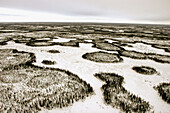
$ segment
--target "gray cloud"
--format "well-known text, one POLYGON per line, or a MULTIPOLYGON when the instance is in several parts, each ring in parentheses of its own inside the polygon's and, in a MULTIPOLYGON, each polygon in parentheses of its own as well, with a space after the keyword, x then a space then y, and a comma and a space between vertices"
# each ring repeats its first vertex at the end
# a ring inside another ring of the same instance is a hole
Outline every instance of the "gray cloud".
POLYGON ((78 16, 95 16, 99 17, 120 18, 125 18, 134 20, 138 20, 159 21, 170 21, 170 0, 1 0, 0 3, 0 7, 14 8, 19 9, 36 11, 49 12, 59 14, 71 15, 78 16))

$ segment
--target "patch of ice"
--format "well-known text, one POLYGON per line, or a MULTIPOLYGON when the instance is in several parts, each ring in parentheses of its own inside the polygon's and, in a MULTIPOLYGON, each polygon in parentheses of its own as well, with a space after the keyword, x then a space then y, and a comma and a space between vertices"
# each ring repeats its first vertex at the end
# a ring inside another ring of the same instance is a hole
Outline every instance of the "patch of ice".
POLYGON ((110 39, 104 39, 109 43, 117 42, 119 41, 115 41, 110 39))
POLYGON ((55 37, 58 39, 54 39, 51 41, 49 42, 68 42, 72 40, 77 40, 75 39, 71 39, 65 38, 55 37))
POLYGON ((92 40, 83 40, 87 42, 92 42, 92 40))

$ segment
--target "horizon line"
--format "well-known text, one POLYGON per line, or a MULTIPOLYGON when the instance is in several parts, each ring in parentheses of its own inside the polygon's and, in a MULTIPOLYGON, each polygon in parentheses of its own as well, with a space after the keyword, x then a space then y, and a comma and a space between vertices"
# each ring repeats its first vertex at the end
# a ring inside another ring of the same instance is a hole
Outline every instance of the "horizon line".
POLYGON ((126 23, 122 22, 92 22, 94 21, 88 22, 83 21, 81 22, 82 21, 74 22, 71 21, 69 22, 68 21, 66 22, 62 21, 64 22, 60 21, 59 22, 55 21, 49 21, 51 22, 47 21, 15 21, 17 22, 13 21, 7 21, 9 22, 6 21, 2 22, 4 21, 0 21, 0 23, 8 23, 6 24, 10 23, 14 23, 12 24, 17 23, 35 23, 33 24, 38 23, 64 23, 62 24, 66 23, 72 23, 77 24, 75 23, 79 24, 83 23, 81 24, 126 24, 141 25, 165 25, 170 26, 170 24, 156 23, 142 23, 138 22, 140 23, 134 22, 128 22, 130 23, 124 22, 126 23))

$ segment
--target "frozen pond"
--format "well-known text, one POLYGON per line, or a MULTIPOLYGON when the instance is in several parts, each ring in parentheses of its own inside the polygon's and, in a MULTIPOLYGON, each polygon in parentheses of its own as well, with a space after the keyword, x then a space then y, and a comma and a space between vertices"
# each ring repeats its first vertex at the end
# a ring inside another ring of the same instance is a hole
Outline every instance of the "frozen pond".
POLYGON ((127 50, 132 50, 144 53, 155 53, 165 55, 170 55, 170 53, 166 52, 162 49, 158 49, 153 47, 150 45, 145 44, 141 43, 137 43, 133 44, 128 44, 134 46, 132 47, 123 47, 127 50))
POLYGON ((49 42, 68 42, 72 40, 76 40, 76 39, 67 39, 67 38, 61 38, 56 36, 57 37, 52 40, 52 41, 49 42), (57 39, 56 39, 57 38, 57 39))

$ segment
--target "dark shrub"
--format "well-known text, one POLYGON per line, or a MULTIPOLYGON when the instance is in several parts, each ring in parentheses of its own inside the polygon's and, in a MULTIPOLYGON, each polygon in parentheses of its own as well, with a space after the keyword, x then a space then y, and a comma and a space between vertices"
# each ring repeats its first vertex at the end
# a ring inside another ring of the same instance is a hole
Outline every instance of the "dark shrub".
POLYGON ((137 72, 141 74, 149 75, 156 74, 157 73, 156 69, 146 66, 134 66, 132 69, 137 72))

